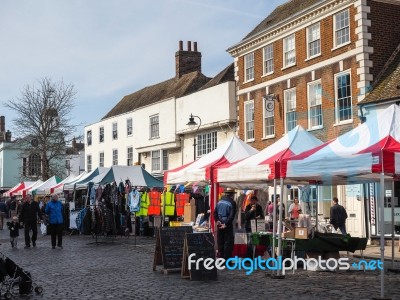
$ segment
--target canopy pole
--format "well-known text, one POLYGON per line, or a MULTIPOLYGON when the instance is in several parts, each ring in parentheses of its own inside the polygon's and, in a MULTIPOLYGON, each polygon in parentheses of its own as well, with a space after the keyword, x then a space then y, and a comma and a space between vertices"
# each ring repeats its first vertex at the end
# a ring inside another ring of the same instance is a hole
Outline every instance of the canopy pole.
POLYGON ((276 189, 277 191, 276 183, 276 179, 274 179, 274 195, 272 203, 273 205, 273 214, 272 218, 273 222, 272 235, 273 239, 272 244, 272 258, 275 258, 275 246, 276 228, 276 189))
MULTIPOLYGON (((283 184, 284 182, 283 178, 280 178, 280 195, 279 212, 278 231, 278 258, 282 256, 282 224, 283 206, 283 184)), ((278 269, 278 275, 279 275, 281 270, 278 269)))
POLYGON ((395 217, 394 208, 394 190, 395 192, 394 180, 392 181, 392 185, 391 210, 391 217, 392 227, 391 225, 392 231, 392 267, 394 270, 394 259, 395 253, 394 255, 395 248, 394 250, 395 244, 395 238, 394 215, 395 217))
POLYGON ((380 211, 379 210, 380 218, 380 243, 381 261, 382 265, 380 282, 381 286, 381 290, 380 293, 382 300, 384 297, 384 268, 385 270, 384 261, 385 242, 384 237, 384 173, 382 172, 380 176, 380 199, 379 203, 380 211))

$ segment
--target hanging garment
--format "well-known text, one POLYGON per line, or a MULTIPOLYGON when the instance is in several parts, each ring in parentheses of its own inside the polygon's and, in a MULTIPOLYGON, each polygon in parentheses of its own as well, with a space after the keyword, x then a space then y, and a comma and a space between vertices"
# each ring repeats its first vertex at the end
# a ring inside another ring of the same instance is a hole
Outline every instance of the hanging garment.
MULTIPOLYGON (((131 189, 131 185, 129 180, 126 180, 124 188, 125 194, 129 194, 131 189)), ((121 181, 120 186, 122 183, 121 181)))
POLYGON ((189 203, 190 194, 184 193, 180 193, 175 195, 176 201, 176 212, 177 216, 182 216, 184 213, 184 207, 186 203, 189 203))
POLYGON ((103 190, 101 186, 99 186, 96 191, 96 201, 97 203, 101 202, 103 190))
POLYGON ((149 193, 150 203, 148 210, 148 215, 155 215, 159 216, 161 213, 160 201, 161 199, 161 193, 157 191, 152 191, 149 193))
POLYGON ((94 206, 96 201, 96 190, 93 184, 90 189, 89 199, 90 203, 90 206, 94 206))
POLYGON ((140 204, 140 208, 138 213, 137 216, 147 216, 148 214, 148 208, 150 203, 149 196, 147 192, 143 192, 145 193, 142 193, 140 199, 141 199, 140 204))
POLYGON ((140 193, 135 189, 128 194, 128 204, 130 212, 138 212, 140 209, 140 193))
POLYGON ((165 211, 165 216, 174 216, 175 212, 175 198, 173 193, 169 192, 166 192, 161 195, 162 205, 162 211, 163 215, 165 211), (165 203, 164 200, 164 196, 165 198, 165 203), (165 204, 165 209, 164 206, 164 202, 165 204))

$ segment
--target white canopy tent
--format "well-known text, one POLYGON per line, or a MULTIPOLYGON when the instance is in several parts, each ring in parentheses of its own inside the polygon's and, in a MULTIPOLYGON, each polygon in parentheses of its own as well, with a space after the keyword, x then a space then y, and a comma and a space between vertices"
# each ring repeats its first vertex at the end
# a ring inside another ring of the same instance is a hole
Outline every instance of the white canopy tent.
MULTIPOLYGON (((383 231, 384 225, 384 185, 385 179, 393 180, 400 177, 400 106, 393 104, 383 111, 377 114, 369 116, 366 122, 320 147, 308 151, 287 159, 282 165, 282 173, 284 177, 291 179, 310 179, 317 180, 324 184, 330 184, 334 183, 349 184, 360 182, 380 181, 379 215, 381 232, 380 238, 381 262, 384 263, 385 244, 383 231)), ((381 269, 381 295, 384 296, 384 269, 381 269)), ((375 113, 371 110, 370 114, 375 113)))
POLYGON ((41 184, 35 187, 30 189, 28 193, 32 195, 42 195, 40 196, 46 195, 46 190, 52 186, 53 186, 61 181, 61 179, 56 176, 53 176, 41 184))
POLYGON ((218 187, 213 180, 213 171, 219 166, 233 164, 254 154, 258 153, 258 150, 257 150, 235 136, 234 136, 226 142, 226 143, 195 161, 182 167, 167 171, 164 174, 164 184, 181 184, 189 182, 195 182, 204 184, 209 183, 211 187, 210 198, 210 204, 211 214, 210 223, 213 227, 213 213, 217 197, 217 191, 218 187))
POLYGON ((87 173, 85 172, 83 173, 82 173, 78 176, 77 176, 72 173, 70 175, 60 182, 46 189, 46 194, 51 194, 55 193, 58 194, 63 192, 64 183, 65 184, 72 182, 74 180, 79 180, 80 177, 85 176, 83 175, 87 173))

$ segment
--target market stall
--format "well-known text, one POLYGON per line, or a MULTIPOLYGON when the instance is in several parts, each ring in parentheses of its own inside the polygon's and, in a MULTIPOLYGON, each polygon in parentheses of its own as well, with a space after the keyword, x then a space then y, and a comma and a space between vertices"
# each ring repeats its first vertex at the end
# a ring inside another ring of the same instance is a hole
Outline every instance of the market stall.
POLYGON ((210 195, 210 199, 211 219, 210 223, 213 227, 213 213, 218 193, 218 185, 214 180, 214 171, 217 167, 225 165, 231 165, 254 154, 258 153, 258 151, 241 140, 234 135, 231 139, 221 146, 191 163, 187 165, 171 170, 165 172, 164 177, 164 184, 168 185, 177 184, 184 184, 188 182, 196 182, 196 184, 209 184, 211 188, 210 195))
POLYGON ((53 186, 61 182, 61 180, 60 178, 56 176, 53 176, 41 184, 30 189, 31 190, 27 193, 34 195, 35 196, 44 196, 47 194, 47 190, 52 186, 53 186))
MULTIPOLYGON (((286 160, 282 163, 282 176, 294 180, 300 180, 304 179, 315 180, 323 184, 347 184, 367 182, 380 182, 379 216, 381 232, 384 227, 384 186, 385 180, 392 180, 400 176, 400 106, 393 104, 380 113, 370 112, 366 122, 320 147, 315 148, 286 160)), ((381 253, 381 262, 384 263, 384 235, 380 233, 381 253)), ((382 298, 384 293, 384 270, 381 270, 381 292, 382 298)))
MULTIPOLYGON (((253 189, 262 188, 268 185, 274 185, 274 193, 276 196, 276 180, 281 178, 281 162, 285 159, 313 148, 324 144, 299 125, 298 125, 284 136, 274 143, 261 151, 237 163, 230 166, 220 166, 215 169, 214 176, 214 181, 223 186, 227 186, 242 189, 253 189)), ((282 220, 282 215, 280 215, 279 222, 276 219, 276 206, 274 202, 273 219, 273 232, 276 232, 275 227, 277 223, 281 224, 282 220)), ((282 206, 278 210, 283 211, 282 206)), ((283 190, 282 184, 280 189, 283 190)), ((279 235, 282 233, 279 230, 279 235)))
POLYGON ((12 197, 16 194, 15 193, 27 187, 31 186, 36 182, 26 181, 25 182, 21 182, 19 183, 15 186, 9 190, 7 192, 3 193, 3 197, 9 198, 7 197, 12 197))

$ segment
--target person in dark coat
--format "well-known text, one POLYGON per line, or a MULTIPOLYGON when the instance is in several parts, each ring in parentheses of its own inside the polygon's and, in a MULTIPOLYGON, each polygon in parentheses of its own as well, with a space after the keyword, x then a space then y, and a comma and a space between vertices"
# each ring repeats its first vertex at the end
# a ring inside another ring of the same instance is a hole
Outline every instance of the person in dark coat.
POLYGON ((18 237, 19 235, 20 224, 18 218, 19 217, 14 216, 11 222, 7 222, 7 225, 10 232, 10 240, 12 248, 17 248, 18 237))
POLYGON ((245 211, 245 226, 246 232, 251 233, 251 220, 259 219, 263 219, 264 217, 264 213, 262 208, 258 203, 258 199, 256 196, 252 196, 250 200, 252 202, 246 206, 245 211))
POLYGON ((23 223, 24 227, 25 241, 25 249, 30 248, 31 241, 33 247, 36 247, 37 234, 38 222, 38 215, 42 221, 42 215, 41 211, 37 202, 33 200, 31 195, 27 195, 22 205, 21 210, 19 217, 19 223, 23 223), (32 230, 32 237, 30 237, 30 230, 32 230))
POLYGON ((335 230, 340 229, 341 233, 345 235, 347 234, 346 229, 345 223, 348 216, 346 211, 344 207, 338 204, 338 198, 334 197, 332 201, 333 205, 330 209, 330 223, 334 228, 335 230))
POLYGON ((234 244, 234 220, 236 213, 236 204, 233 199, 235 193, 233 189, 227 188, 225 191, 224 195, 217 204, 214 213, 214 218, 216 222, 218 233, 217 231, 218 254, 220 258, 229 259, 232 255, 233 248, 234 244))

